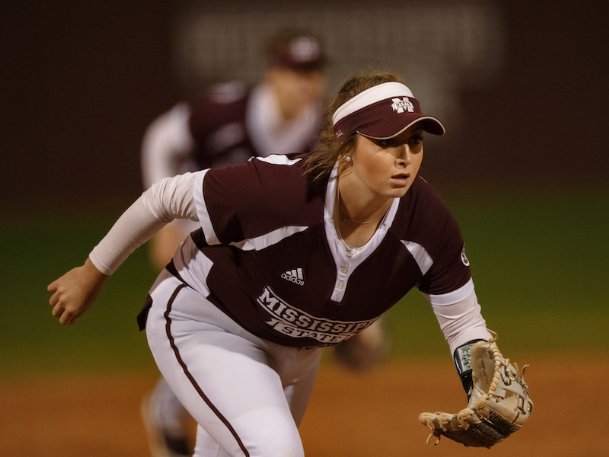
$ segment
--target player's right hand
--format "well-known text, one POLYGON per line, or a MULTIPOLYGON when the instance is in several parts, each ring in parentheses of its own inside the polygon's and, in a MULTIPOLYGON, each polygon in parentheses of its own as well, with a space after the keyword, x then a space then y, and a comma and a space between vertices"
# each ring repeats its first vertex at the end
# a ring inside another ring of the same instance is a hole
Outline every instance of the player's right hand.
POLYGON ((104 281, 107 276, 102 273, 87 259, 84 265, 72 269, 48 285, 47 289, 51 295, 49 302, 51 309, 52 315, 58 319, 60 323, 68 325, 73 323, 80 315, 90 308, 100 291, 104 281))

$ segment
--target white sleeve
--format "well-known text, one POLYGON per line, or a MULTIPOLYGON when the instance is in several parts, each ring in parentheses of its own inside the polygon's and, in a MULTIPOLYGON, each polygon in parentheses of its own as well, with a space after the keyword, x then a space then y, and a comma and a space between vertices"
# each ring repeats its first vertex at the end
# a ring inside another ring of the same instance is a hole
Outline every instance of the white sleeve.
POLYGON ((175 168, 179 158, 185 157, 193 147, 193 140, 189 128, 190 109, 186 103, 180 103, 153 121, 146 131, 142 140, 141 157, 142 176, 145 189, 163 178, 176 175, 182 171, 175 168))
POLYGON ((459 290, 447 295, 426 295, 432 306, 433 311, 440 325, 440 327, 450 347, 451 355, 460 346, 472 340, 479 339, 487 340, 491 338, 484 319, 481 314, 481 308, 476 296, 472 279, 468 283, 459 290), (458 298, 456 301, 450 298, 458 298))
POLYGON ((188 173, 163 179, 149 188, 123 213, 106 235, 92 251, 88 257, 100 272, 108 275, 112 274, 133 251, 151 238, 166 224, 176 218, 189 219, 194 221, 198 220, 194 203, 193 195, 196 173, 188 173))

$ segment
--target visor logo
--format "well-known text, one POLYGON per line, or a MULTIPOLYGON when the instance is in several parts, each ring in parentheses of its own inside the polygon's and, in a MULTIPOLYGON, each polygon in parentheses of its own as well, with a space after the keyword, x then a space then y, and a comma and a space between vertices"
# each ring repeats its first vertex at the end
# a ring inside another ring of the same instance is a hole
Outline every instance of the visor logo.
POLYGON ((398 113, 410 112, 414 112, 414 106, 412 103, 407 97, 400 98, 392 98, 392 109, 398 113))

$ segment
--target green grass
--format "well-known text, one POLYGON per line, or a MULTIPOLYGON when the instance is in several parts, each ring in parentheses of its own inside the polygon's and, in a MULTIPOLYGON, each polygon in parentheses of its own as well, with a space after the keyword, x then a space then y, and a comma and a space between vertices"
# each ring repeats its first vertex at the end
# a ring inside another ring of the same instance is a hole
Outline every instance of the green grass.
MULTIPOLYGON (((609 278, 609 193, 581 190, 567 193, 467 195, 447 199, 461 225, 479 300, 489 327, 500 334, 502 348, 526 352, 566 352, 591 349, 607 352, 609 345, 607 330, 609 323, 609 308, 604 286, 609 278)), ((424 301, 414 291, 390 313, 392 326, 408 335, 396 337, 396 352, 407 355, 413 338, 425 341, 429 344, 415 349, 435 353, 445 348, 435 318, 424 301), (406 330, 400 322, 410 321, 406 330)))
POLYGON ((154 366, 143 333, 138 332, 135 317, 145 299, 147 287, 156 276, 148 262, 145 248, 137 251, 108 282, 95 305, 72 326, 62 326, 51 316, 46 285, 70 268, 82 264, 89 252, 109 227, 116 214, 107 211, 104 215, 96 214, 43 214, 25 219, 14 218, 9 227, 3 226, 0 247, 3 254, 2 271, 4 300, 0 310, 0 344, 3 349, 0 356, 7 375, 43 371, 89 370, 98 371, 121 369, 139 369, 154 366))
MULTIPOLYGON (((604 288, 609 276, 609 243, 607 239, 609 222, 609 193, 581 191, 539 194, 450 195, 446 199, 460 222, 479 298, 489 327, 499 332, 504 352, 546 352, 557 353, 581 350, 608 351, 609 308, 604 288)), ((61 327, 50 315, 46 285, 69 268, 80 264, 119 212, 104 210, 80 214, 41 213, 24 218, 14 216, 0 228, 0 239, 3 301, 0 307, 0 361, 7 376, 41 372, 132 370, 155 370, 143 333, 138 332, 134 319, 156 274, 148 262, 146 249, 139 249, 108 282, 94 307, 72 327, 61 327)), ((417 291, 413 291, 389 312, 389 320, 395 355, 401 357, 448 356, 446 346, 430 308, 417 291)))

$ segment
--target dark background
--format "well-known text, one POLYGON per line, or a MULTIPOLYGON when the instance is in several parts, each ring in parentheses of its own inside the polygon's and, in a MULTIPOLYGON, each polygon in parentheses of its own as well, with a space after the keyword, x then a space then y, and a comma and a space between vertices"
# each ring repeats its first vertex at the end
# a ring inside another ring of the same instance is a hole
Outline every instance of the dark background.
MULTIPOLYGON (((118 3, 110 2, 15 2, 3 8, 2 135, 3 170, 0 191, 0 206, 10 209, 89 205, 99 201, 114 202, 122 206, 140 193, 139 148, 143 131, 152 119, 182 96, 171 71, 171 19, 183 1, 129 0, 118 3)), ((507 27, 507 64, 501 78, 490 87, 463 90, 459 97, 463 109, 458 131, 452 131, 433 147, 444 154, 427 155, 426 169, 448 184, 509 188, 538 187, 604 186, 609 175, 608 148, 604 139, 608 119, 607 48, 608 1, 536 2, 525 0, 506 0, 501 3, 507 27)))

